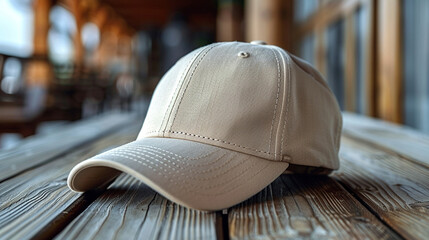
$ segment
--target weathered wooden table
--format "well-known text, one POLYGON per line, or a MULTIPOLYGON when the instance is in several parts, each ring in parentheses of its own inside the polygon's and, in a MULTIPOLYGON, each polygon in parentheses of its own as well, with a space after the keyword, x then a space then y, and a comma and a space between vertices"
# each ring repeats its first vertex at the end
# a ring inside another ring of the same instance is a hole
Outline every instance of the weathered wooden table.
POLYGON ((60 131, 50 135, 32 137, 13 149, 0 151, 0 239, 111 239, 286 239, 429 239, 429 137, 403 127, 350 114, 344 114, 344 126, 341 151, 341 168, 330 176, 283 175, 272 184, 250 199, 225 211, 208 213, 187 209, 169 201, 130 176, 122 175, 105 191, 77 194, 70 191, 66 184, 67 175, 74 165, 90 156, 133 140, 136 136, 142 121, 133 115, 110 114, 72 124, 60 131))

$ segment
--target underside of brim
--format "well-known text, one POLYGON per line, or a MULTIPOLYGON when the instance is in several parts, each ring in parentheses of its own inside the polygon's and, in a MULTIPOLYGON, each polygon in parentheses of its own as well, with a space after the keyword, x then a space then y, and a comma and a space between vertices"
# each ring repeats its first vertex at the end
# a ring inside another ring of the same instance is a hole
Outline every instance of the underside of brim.
POLYGON ((98 155, 75 166, 69 175, 68 184, 72 190, 80 192, 102 187, 110 182, 122 172, 129 174, 140 180, 170 200, 185 206, 201 210, 218 210, 230 207, 245 200, 263 189, 286 170, 288 163, 272 161, 249 155, 213 146, 185 140, 165 138, 144 138, 98 155))

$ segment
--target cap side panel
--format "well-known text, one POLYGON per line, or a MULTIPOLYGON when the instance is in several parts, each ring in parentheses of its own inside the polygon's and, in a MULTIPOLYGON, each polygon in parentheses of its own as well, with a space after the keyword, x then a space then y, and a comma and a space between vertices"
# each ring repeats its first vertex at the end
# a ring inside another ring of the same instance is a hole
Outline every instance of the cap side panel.
MULTIPOLYGON (((291 54, 289 56, 295 63, 297 65, 304 71, 308 74, 316 81, 326 88, 331 96, 334 102, 334 105, 338 105, 336 98, 333 92, 331 91, 329 86, 327 82, 323 77, 320 72, 313 68, 309 63, 304 60, 297 57, 291 54)), ((340 121, 338 125, 337 144, 336 143, 338 150, 340 146, 341 131, 342 127, 342 117, 340 113, 339 119, 340 117, 340 121)))
POLYGON ((331 90, 327 82, 320 73, 315 69, 307 62, 291 54, 289 54, 290 57, 293 62, 302 70, 311 76, 312 79, 327 89, 328 94, 329 94, 332 101, 332 105, 334 109, 337 105, 338 119, 339 124, 336 125, 338 125, 336 141, 336 145, 339 150, 340 146, 340 142, 342 126, 342 118, 341 111, 339 107, 338 103, 334 94, 331 90))
POLYGON ((284 144, 284 153, 292 158, 288 162, 292 164, 337 169, 339 165, 338 153, 339 149, 338 144, 338 138, 341 128, 341 114, 337 102, 333 97, 329 89, 325 87, 321 84, 292 61, 291 62, 291 78, 293 82, 291 85, 291 91, 295 94, 291 95, 289 121, 286 125, 286 141, 284 144))
POLYGON ((325 81, 320 73, 316 70, 307 62, 291 54, 289 54, 290 57, 292 61, 294 61, 297 66, 298 66, 304 71, 313 77, 315 81, 317 81, 325 87, 329 89, 329 85, 328 85, 327 81, 325 81))

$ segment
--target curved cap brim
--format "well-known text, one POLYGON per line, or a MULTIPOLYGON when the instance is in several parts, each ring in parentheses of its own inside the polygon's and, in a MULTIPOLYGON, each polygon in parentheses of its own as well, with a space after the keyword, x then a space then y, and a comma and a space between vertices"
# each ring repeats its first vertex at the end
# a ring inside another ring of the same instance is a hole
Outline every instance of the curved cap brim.
POLYGON ((268 185, 286 170, 288 163, 272 161, 210 145, 180 139, 162 138, 144 138, 111 150, 84 161, 74 167, 68 176, 68 185, 72 190, 81 192, 100 187, 110 182, 122 172, 132 175, 170 200, 188 207, 201 210, 218 210, 230 207, 245 200, 258 192, 268 185))

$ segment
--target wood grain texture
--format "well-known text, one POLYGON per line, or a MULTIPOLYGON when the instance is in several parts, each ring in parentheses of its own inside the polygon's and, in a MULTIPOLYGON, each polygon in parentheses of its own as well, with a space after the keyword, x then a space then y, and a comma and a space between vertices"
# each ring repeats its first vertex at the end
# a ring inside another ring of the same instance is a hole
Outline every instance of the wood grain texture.
POLYGON ((344 135, 359 139, 370 143, 389 151, 397 153, 418 164, 429 168, 429 137, 410 128, 394 124, 349 113, 344 113, 343 116, 344 120, 343 131, 344 135))
POLYGON ((377 78, 377 116, 386 120, 398 123, 402 123, 402 92, 403 88, 402 77, 403 79, 402 70, 403 63, 402 60, 402 41, 403 37, 402 22, 402 0, 377 0, 377 29, 378 33, 377 38, 377 47, 375 48, 377 56, 376 66, 377 78))
POLYGON ((77 218, 62 232, 55 239, 216 239, 216 212, 209 213, 193 210, 180 206, 169 201, 152 190, 140 181, 128 175, 123 174, 110 186, 108 190, 95 201, 77 218))
POLYGON ((303 238, 309 239, 399 239, 399 237, 377 219, 342 187, 335 181, 329 177, 325 176, 293 175, 282 175, 266 188, 250 199, 230 209, 229 214, 229 230, 231 239, 270 239, 274 238, 283 239, 288 238, 299 239, 303 238))
POLYGON ((124 126, 136 120, 136 116, 129 114, 108 114, 81 121, 69 125, 62 130, 48 135, 36 135, 25 140, 16 147, 11 149, 0 151, 0 181, 8 178, 25 170, 51 160, 56 157, 79 146, 94 140, 108 133, 116 130, 120 126, 124 126))
POLYGON ((396 154, 374 148, 372 144, 364 144, 358 141, 343 136, 341 151, 341 167, 339 171, 335 173, 335 177, 350 190, 386 223, 397 232, 407 239, 427 239, 429 235, 429 169, 413 163, 403 158, 396 154))
MULTIPOLYGON (((0 183, 0 239, 27 239, 37 236, 44 236, 45 239, 50 237, 42 233, 45 231, 53 233, 60 231, 58 223, 63 223, 68 221, 63 219, 74 215, 68 212, 71 206, 76 206, 77 202, 86 200, 82 196, 69 190, 66 182, 69 171, 79 162, 108 149, 134 140, 140 127, 140 123, 135 123, 99 140, 78 149, 66 155, 58 157, 52 161, 42 166, 27 171, 0 183)), ((69 223, 73 219, 68 219, 69 223)))
POLYGON ((278 0, 267 0, 263 1, 255 0, 246 0, 245 9, 245 20, 248 24, 245 25, 245 35, 246 41, 261 40, 271 45, 275 45, 286 49, 289 46, 285 46, 289 41, 285 41, 288 36, 285 32, 289 26, 289 23, 292 19, 290 14, 283 14, 285 11, 287 6, 286 1, 278 0))

